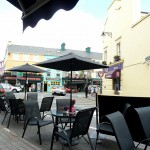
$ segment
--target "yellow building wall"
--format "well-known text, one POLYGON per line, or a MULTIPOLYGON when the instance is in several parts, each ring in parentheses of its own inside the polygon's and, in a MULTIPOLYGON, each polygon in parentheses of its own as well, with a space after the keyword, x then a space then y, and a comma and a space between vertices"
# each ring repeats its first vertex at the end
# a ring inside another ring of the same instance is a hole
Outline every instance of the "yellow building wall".
MULTIPOLYGON (((25 61, 23 60, 23 56, 24 54, 23 53, 19 53, 19 59, 17 60, 13 60, 13 53, 9 52, 8 53, 6 56, 6 57, 5 61, 6 59, 5 66, 6 70, 11 68, 14 67, 28 63, 32 65, 33 64, 38 63, 34 61, 33 60, 33 55, 35 54, 29 54, 29 61, 25 61)), ((44 56, 43 55, 39 55, 39 61, 37 62, 43 61, 44 60, 44 56)))
MULTIPOLYGON (((150 66, 148 62, 144 63, 147 56, 150 56, 150 46, 149 42, 150 36, 149 31, 150 33, 150 15, 148 15, 144 18, 141 21, 140 8, 140 0, 123 0, 119 1, 116 1, 116 5, 114 0, 108 11, 108 17, 104 26, 105 31, 112 32, 112 38, 108 36, 104 36, 104 51, 107 46, 107 64, 112 63, 111 65, 113 65, 113 56, 116 55, 116 45, 118 40, 118 38, 121 43, 121 59, 123 59, 123 70, 121 70, 121 88, 119 92, 119 95, 131 96, 142 96, 149 97, 150 95, 150 91, 149 87, 150 83, 150 66)), ((114 90, 112 90, 112 79, 105 79, 105 77, 103 77, 103 94, 106 95, 114 95, 114 90)))

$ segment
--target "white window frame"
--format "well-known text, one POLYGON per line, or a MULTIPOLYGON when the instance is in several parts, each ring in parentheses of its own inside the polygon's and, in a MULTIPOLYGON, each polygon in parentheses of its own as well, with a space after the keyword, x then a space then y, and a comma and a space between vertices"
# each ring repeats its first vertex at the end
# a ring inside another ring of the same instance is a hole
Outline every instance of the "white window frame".
POLYGON ((107 61, 107 50, 108 49, 104 50, 104 61, 107 61))
POLYGON ((121 56, 121 43, 119 41, 116 45, 116 54, 119 56, 121 56))
POLYGON ((19 53, 13 53, 13 60, 19 60, 19 53))
POLYGON ((36 55, 37 54, 33 55, 33 61, 38 62, 39 60, 39 55, 38 54, 36 55))
POLYGON ((29 61, 29 54, 23 54, 23 60, 25 61, 29 61))

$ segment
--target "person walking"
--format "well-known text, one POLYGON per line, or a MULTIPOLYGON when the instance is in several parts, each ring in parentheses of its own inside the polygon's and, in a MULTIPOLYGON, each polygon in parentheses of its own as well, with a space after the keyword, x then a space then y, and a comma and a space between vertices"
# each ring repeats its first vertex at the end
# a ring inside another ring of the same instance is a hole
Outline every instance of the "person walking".
POLYGON ((85 96, 87 99, 88 95, 88 88, 90 84, 91 83, 86 83, 85 88, 84 86, 85 92, 85 96))

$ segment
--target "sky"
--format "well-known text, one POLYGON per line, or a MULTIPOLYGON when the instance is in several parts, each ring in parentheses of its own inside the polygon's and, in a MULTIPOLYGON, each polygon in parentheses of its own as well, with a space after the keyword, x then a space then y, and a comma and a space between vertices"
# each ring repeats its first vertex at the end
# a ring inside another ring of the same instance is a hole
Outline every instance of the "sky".
MULTIPOLYGON (((5 0, 2 0, 0 6, 0 62, 4 59, 5 52, 8 41, 12 41, 12 44, 23 45, 43 47, 54 48, 60 48, 62 43, 66 43, 66 49, 81 50, 85 51, 86 47, 91 47, 91 52, 102 52, 102 39, 101 34, 103 30, 103 26, 107 15, 107 10, 113 0, 80 0, 77 4, 72 10, 68 11, 61 10, 57 11, 51 19, 47 21, 45 20, 40 20, 37 25, 33 28, 30 27, 26 28, 24 32, 22 32, 22 22, 21 18, 22 12, 5 0)), ((142 0, 142 8, 147 11, 149 11, 148 3, 150 4, 149 0, 142 0)))

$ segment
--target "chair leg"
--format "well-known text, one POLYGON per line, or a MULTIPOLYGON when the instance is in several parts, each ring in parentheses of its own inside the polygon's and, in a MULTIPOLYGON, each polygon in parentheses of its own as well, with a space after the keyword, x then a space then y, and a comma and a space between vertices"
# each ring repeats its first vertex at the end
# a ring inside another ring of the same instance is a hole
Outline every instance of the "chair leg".
POLYGON ((51 145, 50 150, 54 149, 53 148, 53 144, 55 131, 55 127, 54 126, 52 137, 51 141, 51 145))
POLYGON ((68 140, 69 150, 72 150, 71 142, 68 140))
POLYGON ((3 124, 8 113, 6 110, 5 115, 3 119, 2 124, 3 124))
POLYGON ((27 123, 25 124, 24 125, 24 130, 22 136, 23 139, 27 126, 29 124, 27 123))
POLYGON ((89 139, 89 143, 91 147, 92 150, 94 150, 94 148, 92 144, 92 142, 90 138, 89 133, 87 133, 88 139, 89 139))
POLYGON ((146 144, 144 150, 146 150, 148 145, 149 144, 146 144))
POLYGON ((41 135, 40 130, 40 126, 38 126, 38 131, 39 137, 40 145, 42 145, 41 135))
POLYGON ((96 150, 97 143, 99 135, 99 131, 97 131, 97 135, 96 139, 95 150, 96 150))
POLYGON ((9 128, 11 116, 11 112, 10 114, 7 126, 7 128, 9 128))

